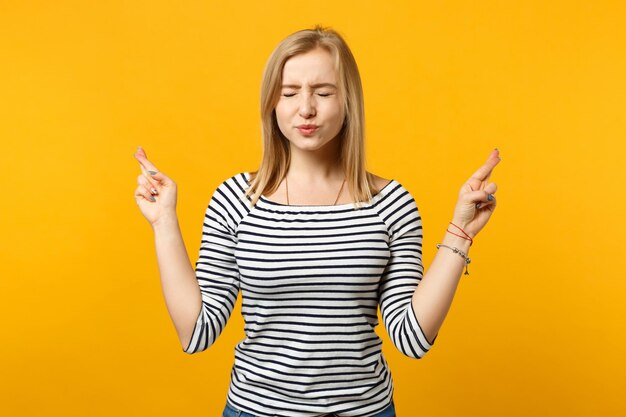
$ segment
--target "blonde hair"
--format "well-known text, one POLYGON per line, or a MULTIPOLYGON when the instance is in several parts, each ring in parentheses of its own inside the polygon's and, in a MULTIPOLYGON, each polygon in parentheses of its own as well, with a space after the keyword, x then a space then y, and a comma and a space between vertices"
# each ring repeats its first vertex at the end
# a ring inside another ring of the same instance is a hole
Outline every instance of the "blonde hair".
POLYGON ((350 195, 355 204, 368 201, 379 191, 374 182, 373 176, 366 171, 365 162, 364 131, 364 106, 361 80, 355 59, 346 42, 336 31, 318 25, 311 29, 302 30, 292 34, 279 43, 268 59, 264 71, 261 89, 261 112, 263 151, 262 160, 258 170, 250 173, 250 185, 245 196, 251 196, 253 205, 257 203, 258 198, 266 192, 272 194, 277 188, 285 176, 290 163, 290 152, 289 143, 280 130, 276 119, 275 108, 280 98, 283 68, 287 60, 296 55, 305 53, 317 48, 323 48, 333 56, 338 77, 339 96, 343 99, 345 114, 343 126, 339 134, 339 160, 343 167, 350 195))

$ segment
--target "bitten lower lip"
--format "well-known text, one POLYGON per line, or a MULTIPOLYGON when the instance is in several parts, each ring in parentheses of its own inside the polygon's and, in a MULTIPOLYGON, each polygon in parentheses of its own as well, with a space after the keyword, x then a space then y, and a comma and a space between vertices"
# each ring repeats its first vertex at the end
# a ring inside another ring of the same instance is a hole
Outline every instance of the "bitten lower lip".
POLYGON ((316 127, 298 127, 298 130, 304 135, 309 135, 313 133, 318 129, 317 125, 316 127))

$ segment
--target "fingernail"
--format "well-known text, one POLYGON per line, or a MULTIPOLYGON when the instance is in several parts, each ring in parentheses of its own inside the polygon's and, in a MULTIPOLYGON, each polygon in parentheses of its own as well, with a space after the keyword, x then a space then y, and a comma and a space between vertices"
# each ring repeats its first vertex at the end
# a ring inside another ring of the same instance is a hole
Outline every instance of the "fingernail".
POLYGON ((153 176, 157 174, 157 172, 155 171, 147 171, 151 174, 149 175, 153 175, 153 176))
POLYGON ((480 203, 477 203, 475 207, 477 208, 475 209, 479 209, 481 205, 480 203))
POLYGON ((150 196, 150 200, 153 202, 156 202, 156 199, 152 196, 150 196))
POLYGON ((156 195, 158 193, 156 189, 155 188, 151 188, 151 190, 150 190, 152 194, 156 195))
POLYGON ((489 194, 487 199, 490 201, 493 201, 494 200, 494 196, 491 194, 489 194))

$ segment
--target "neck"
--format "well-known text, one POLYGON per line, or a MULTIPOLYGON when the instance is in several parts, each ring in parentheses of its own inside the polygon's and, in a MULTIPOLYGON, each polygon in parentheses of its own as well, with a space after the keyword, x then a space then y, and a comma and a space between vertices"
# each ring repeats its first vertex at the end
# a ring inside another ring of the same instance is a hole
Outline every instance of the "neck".
POLYGON ((337 141, 333 141, 331 145, 317 151, 303 151, 292 146, 290 152, 291 152, 290 165, 288 169, 289 177, 296 180, 300 183, 307 183, 313 185, 331 182, 344 179, 344 175, 343 168, 338 157, 337 141))

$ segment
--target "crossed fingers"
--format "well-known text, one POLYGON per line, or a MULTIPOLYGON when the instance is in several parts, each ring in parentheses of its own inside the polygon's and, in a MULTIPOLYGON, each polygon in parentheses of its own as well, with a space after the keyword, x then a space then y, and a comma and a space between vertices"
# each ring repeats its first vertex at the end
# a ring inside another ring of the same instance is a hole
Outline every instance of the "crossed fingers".
POLYGON ((475 191, 480 190, 485 188, 493 170, 500 161, 499 153, 498 149, 494 149, 489 156, 486 162, 473 174, 471 176, 466 183, 470 188, 471 191, 475 191))
POLYGON ((152 201, 155 202, 153 195, 157 195, 158 191, 157 187, 160 185, 160 181, 156 178, 154 178, 153 174, 158 172, 157 168, 148 160, 144 150, 139 146, 134 156, 139 162, 142 174, 138 175, 137 182, 140 187, 135 195, 147 197, 152 201), (141 190, 142 186, 145 190, 141 190))

